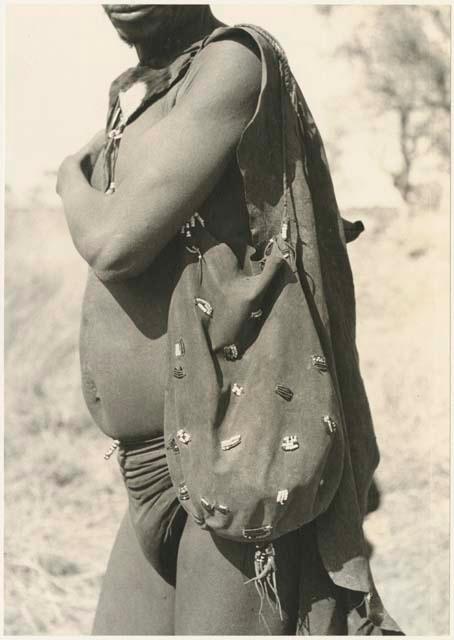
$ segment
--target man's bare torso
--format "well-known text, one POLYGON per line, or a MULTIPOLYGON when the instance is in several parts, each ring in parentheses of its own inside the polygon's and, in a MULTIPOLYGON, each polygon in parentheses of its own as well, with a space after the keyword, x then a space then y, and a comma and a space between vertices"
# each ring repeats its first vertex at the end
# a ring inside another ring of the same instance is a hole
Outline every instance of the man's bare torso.
MULTIPOLYGON (((99 427, 108 435, 120 439, 151 437, 162 431, 167 362, 166 334, 167 330, 167 316, 173 281, 172 243, 170 243, 147 270, 140 276, 118 282, 102 282, 90 269, 88 276, 82 311, 80 342, 80 351, 83 391, 88 408, 99 427)), ((116 169, 116 180, 118 185, 135 168, 134 153, 137 142, 144 131, 161 120, 168 111, 168 96, 164 96, 143 113, 136 121, 126 128, 120 146, 116 169)), ((103 153, 96 164, 92 179, 92 185, 99 190, 104 190, 103 153)))
MULTIPOLYGON (((109 436, 120 439, 150 438, 162 432, 164 413, 164 395, 168 372, 167 331, 167 316, 175 275, 175 239, 169 243, 146 271, 139 276, 125 280, 102 282, 90 269, 83 303, 80 340, 80 352, 83 392, 88 408, 98 426, 109 436)), ((116 170, 117 186, 135 167, 135 148, 143 132, 159 122, 170 110, 178 85, 151 106, 136 120, 126 128, 120 146, 116 170)), ((246 220, 241 178, 236 162, 232 161, 219 183, 202 208, 204 215, 216 215, 225 220, 243 212, 246 220)), ((96 189, 104 190, 103 153, 96 164, 91 183, 96 189)))

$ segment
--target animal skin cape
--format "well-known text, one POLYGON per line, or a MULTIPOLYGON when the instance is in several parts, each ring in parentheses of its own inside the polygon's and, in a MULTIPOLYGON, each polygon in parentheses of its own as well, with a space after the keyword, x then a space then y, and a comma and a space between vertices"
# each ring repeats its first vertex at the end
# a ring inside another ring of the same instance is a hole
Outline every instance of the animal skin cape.
MULTIPOLYGON (((248 34, 258 48, 262 64, 261 89, 256 111, 243 133, 237 149, 237 162, 242 175, 250 229, 249 246, 231 269, 219 274, 217 265, 230 263, 234 255, 227 244, 212 242, 193 256, 181 242, 176 259, 179 267, 169 312, 169 376, 166 395, 164 432, 167 438, 175 437, 176 428, 186 425, 203 424, 215 430, 229 412, 229 400, 235 380, 231 361, 236 359, 235 348, 227 364, 219 355, 222 345, 240 343, 250 317, 248 305, 247 320, 230 311, 243 305, 240 280, 257 274, 258 264, 265 265, 271 240, 284 239, 289 250, 285 255, 290 270, 295 276, 292 286, 302 289, 305 307, 304 322, 316 338, 334 388, 339 430, 343 439, 342 456, 326 469, 325 480, 336 484, 330 502, 314 520, 321 559, 332 580, 353 596, 351 609, 359 612, 363 623, 357 634, 366 635, 387 632, 401 634, 399 627, 385 610, 373 582, 363 532, 363 524, 372 477, 380 459, 367 397, 360 372, 355 333, 355 294, 346 241, 355 237, 361 229, 342 222, 321 137, 301 91, 291 73, 284 53, 276 41, 261 29, 246 24, 236 27, 217 29, 201 43, 200 50, 217 40, 248 34), (186 360, 185 370, 180 363, 184 348, 186 360), (206 294, 197 296, 203 281, 206 294)), ((299 348, 290 326, 288 308, 280 300, 288 288, 284 287, 267 311, 279 325, 279 332, 271 333, 267 348, 277 363, 282 356, 288 371, 299 375, 299 348)), ((310 411, 320 398, 318 378, 307 375, 302 392, 310 411)), ((158 80, 159 90, 185 74, 197 51, 191 51, 167 78, 158 80)), ((265 366, 266 354, 262 353, 262 364, 255 363, 260 379, 260 389, 274 386, 273 365, 265 366)), ((248 398, 248 411, 260 416, 267 408, 265 395, 251 394, 248 398)), ((128 88, 136 78, 130 75, 115 83, 111 95, 111 113, 119 92, 128 88)), ((275 420, 284 420, 289 407, 283 402, 281 411, 273 408, 275 420)), ((135 115, 157 96, 154 88, 135 111, 135 115)), ((167 458, 173 480, 177 474, 173 453, 169 450, 167 458)), ((211 237, 216 239, 216 229, 205 222, 211 237)), ((199 465, 203 470, 203 446, 199 465)), ((305 634, 302 625, 298 633, 305 634)))

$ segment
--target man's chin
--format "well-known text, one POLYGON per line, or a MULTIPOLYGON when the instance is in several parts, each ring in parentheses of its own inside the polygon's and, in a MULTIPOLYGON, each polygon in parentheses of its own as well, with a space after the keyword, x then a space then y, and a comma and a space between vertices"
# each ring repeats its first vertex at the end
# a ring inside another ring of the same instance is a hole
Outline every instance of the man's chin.
POLYGON ((163 42, 180 31, 200 14, 200 9, 206 5, 165 5, 103 5, 104 10, 117 32, 122 41, 130 45, 135 45, 148 40, 163 42))
POLYGON ((117 33, 121 40, 130 46, 133 46, 150 38, 156 35, 156 31, 151 24, 145 21, 138 23, 123 23, 115 21, 111 18, 111 21, 117 33))
MULTIPOLYGON (((130 46, 133 46, 144 39, 150 30, 150 20, 147 15, 147 12, 140 10, 123 11, 111 9, 112 5, 107 6, 103 5, 103 9, 116 31, 121 40, 130 46)), ((116 5, 120 7, 124 5, 116 5)))
POLYGON ((117 34, 122 42, 123 42, 130 47, 134 47, 135 43, 136 45, 138 43, 136 42, 126 35, 122 34, 122 32, 117 29, 116 30, 117 34))

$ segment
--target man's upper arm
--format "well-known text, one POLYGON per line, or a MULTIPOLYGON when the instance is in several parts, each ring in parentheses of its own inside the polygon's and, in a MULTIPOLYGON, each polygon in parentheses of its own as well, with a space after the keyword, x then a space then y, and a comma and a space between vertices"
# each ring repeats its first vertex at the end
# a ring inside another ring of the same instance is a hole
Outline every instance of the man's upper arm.
POLYGON ((116 192, 106 204, 112 221, 111 238, 106 244, 100 271, 114 270, 121 276, 129 277, 143 271, 184 223, 203 202, 217 183, 235 151, 243 130, 255 112, 261 85, 261 64, 256 54, 240 43, 228 39, 210 44, 198 55, 183 92, 170 114, 144 134, 133 159, 134 168, 130 175, 120 184, 116 192))

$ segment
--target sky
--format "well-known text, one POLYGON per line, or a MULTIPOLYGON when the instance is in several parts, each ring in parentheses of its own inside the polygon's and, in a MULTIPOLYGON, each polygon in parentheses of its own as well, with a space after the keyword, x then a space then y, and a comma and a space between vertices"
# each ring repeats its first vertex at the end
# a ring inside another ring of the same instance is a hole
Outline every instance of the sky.
MULTIPOLYGON (((16 192, 25 193, 35 185, 42 183, 44 174, 56 171, 63 158, 85 144, 95 132, 104 126, 108 91, 111 81, 126 68, 136 63, 135 52, 121 42, 98 4, 22 4, 10 3, 6 9, 6 71, 5 75, 6 151, 5 182, 16 192)), ((333 139, 337 131, 356 118, 360 126, 351 127, 344 141, 341 166, 335 169, 335 183, 341 206, 363 206, 369 204, 395 205, 398 200, 383 166, 383 154, 392 142, 388 135, 377 135, 361 111, 357 110, 353 93, 353 72, 345 62, 331 56, 334 46, 353 28, 362 7, 344 7, 334 21, 321 15, 311 6, 299 4, 215 4, 211 6, 217 18, 229 24, 242 23, 258 24, 271 32, 284 46, 294 73, 312 110, 323 137, 333 139)))

